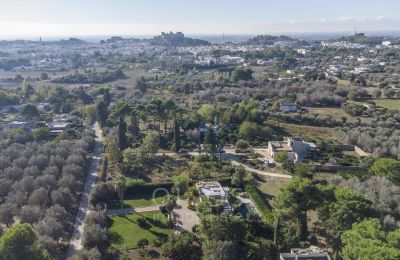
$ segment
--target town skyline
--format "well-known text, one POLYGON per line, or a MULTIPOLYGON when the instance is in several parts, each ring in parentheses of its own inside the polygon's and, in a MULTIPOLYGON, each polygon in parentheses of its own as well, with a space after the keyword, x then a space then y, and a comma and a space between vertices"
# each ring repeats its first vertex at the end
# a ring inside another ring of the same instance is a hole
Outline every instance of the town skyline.
POLYGON ((228 1, 224 0, 214 3, 208 0, 200 2, 175 0, 166 2, 160 1, 119 1, 117 5, 105 0, 99 1, 56 1, 39 0, 34 3, 24 0, 1 3, 3 7, 0 13, 0 37, 4 38, 36 36, 66 36, 135 35, 155 35, 162 31, 182 31, 188 34, 245 34, 253 35, 257 34, 292 33, 349 32, 356 27, 361 31, 398 31, 400 23, 400 16, 396 12, 400 7, 400 2, 391 0, 377 1, 360 1, 359 0, 327 2, 311 0, 289 1, 278 1, 274 0, 262 1, 251 0, 244 4, 239 1, 228 1))

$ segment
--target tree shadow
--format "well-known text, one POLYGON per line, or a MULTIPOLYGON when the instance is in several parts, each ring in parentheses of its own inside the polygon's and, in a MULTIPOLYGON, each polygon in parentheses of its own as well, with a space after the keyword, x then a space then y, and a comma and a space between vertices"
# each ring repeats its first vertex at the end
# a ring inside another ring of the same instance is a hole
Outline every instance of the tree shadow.
POLYGON ((120 244, 124 241, 121 235, 118 233, 114 231, 109 231, 109 235, 110 241, 114 242, 112 243, 120 244))
POLYGON ((253 174, 252 176, 257 183, 257 185, 259 185, 258 182, 260 182, 264 183, 267 181, 261 177, 261 176, 257 174, 253 174))
POLYGON ((156 220, 151 218, 146 218, 149 223, 154 226, 164 229, 168 228, 168 225, 167 225, 161 221, 160 220, 156 220))
POLYGON ((276 135, 280 138, 287 136, 290 136, 290 133, 288 131, 281 127, 276 125, 274 125, 270 126, 270 127, 275 135, 276 135))
POLYGON ((153 249, 150 249, 148 252, 149 256, 152 258, 156 259, 160 257, 160 253, 153 249))
POLYGON ((166 240, 168 237, 168 235, 163 233, 152 230, 147 230, 151 233, 158 238, 159 238, 160 241, 166 241, 166 240))

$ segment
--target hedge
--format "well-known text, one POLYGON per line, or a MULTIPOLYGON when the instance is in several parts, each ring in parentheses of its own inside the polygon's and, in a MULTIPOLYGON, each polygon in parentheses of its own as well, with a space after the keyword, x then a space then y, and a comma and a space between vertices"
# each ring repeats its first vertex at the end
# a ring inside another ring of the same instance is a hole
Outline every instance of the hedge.
MULTIPOLYGON (((143 183, 139 181, 132 181, 128 183, 125 195, 141 194, 152 193, 157 189, 167 189, 170 193, 173 186, 173 182, 155 183, 143 183)), ((203 180, 206 181, 216 181, 220 182, 221 185, 229 185, 231 182, 231 177, 223 177, 219 178, 210 180, 203 180)), ((190 180, 190 185, 194 185, 194 184, 199 181, 190 180)))
POLYGON ((262 198, 259 191, 254 185, 250 183, 246 183, 244 187, 245 187, 245 190, 248 194, 251 199, 255 204, 256 207, 261 214, 265 221, 269 224, 273 224, 274 220, 274 217, 272 212, 267 206, 265 202, 262 198))
POLYGON ((167 182, 163 183, 133 183, 127 187, 126 192, 126 194, 138 194, 153 193, 154 190, 159 189, 165 189, 169 191, 171 191, 172 186, 173 188, 173 183, 171 182, 167 182))

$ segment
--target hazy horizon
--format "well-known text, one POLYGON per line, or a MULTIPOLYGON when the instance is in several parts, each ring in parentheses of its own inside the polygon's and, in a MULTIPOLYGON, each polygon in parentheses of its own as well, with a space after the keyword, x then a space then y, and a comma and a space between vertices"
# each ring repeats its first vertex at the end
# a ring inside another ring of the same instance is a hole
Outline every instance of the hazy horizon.
MULTIPOLYGON (((339 38, 340 37, 354 34, 354 30, 352 31, 324 32, 278 32, 270 33, 248 34, 228 34, 224 33, 220 34, 194 34, 183 32, 186 36, 211 41, 220 41, 224 38, 227 41, 238 41, 245 40, 260 35, 284 35, 299 39, 310 40, 323 40, 339 38)), ((118 34, 90 35, 56 35, 43 37, 39 35, 8 35, 0 36, 0 41, 24 40, 31 41, 36 41, 41 40, 45 42, 48 41, 55 41, 72 38, 76 38, 90 42, 97 42, 101 40, 105 40, 115 36, 126 38, 143 39, 148 39, 160 34, 161 32, 157 34, 132 34, 128 35, 118 34)), ((364 33, 369 36, 394 37, 400 37, 400 30, 397 31, 356 31, 360 33, 364 33)))
POLYGON ((217 1, 205 0, 200 2, 177 0, 164 1, 156 0, 145 1, 141 0, 134 1, 122 0, 115 2, 107 0, 68 0, 51 1, 47 0, 38 0, 34 2, 26 0, 15 0, 13 1, 3 1, 0 13, 0 38, 37 37, 99 36, 112 35, 136 35, 149 36, 158 34, 162 31, 181 31, 189 35, 246 35, 269 34, 320 33, 353 32, 355 27, 360 31, 369 32, 398 31, 400 27, 399 1, 391 0, 374 1, 370 0, 340 0, 333 2, 329 2, 313 0, 286 0, 282 1, 274 0, 267 0, 263 1, 251 0, 245 2, 236 0, 223 0, 217 1))

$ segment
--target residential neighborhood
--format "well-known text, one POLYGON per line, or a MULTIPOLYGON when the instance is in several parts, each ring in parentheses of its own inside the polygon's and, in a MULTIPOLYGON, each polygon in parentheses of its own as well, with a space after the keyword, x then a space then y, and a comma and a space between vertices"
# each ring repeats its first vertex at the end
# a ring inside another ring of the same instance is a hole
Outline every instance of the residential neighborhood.
POLYGON ((87 1, 65 0, 51 1, 3 0, 0 16, 0 260, 150 260, 400 260, 400 96, 400 2, 392 0, 338 1, 207 0, 199 1, 87 1))

